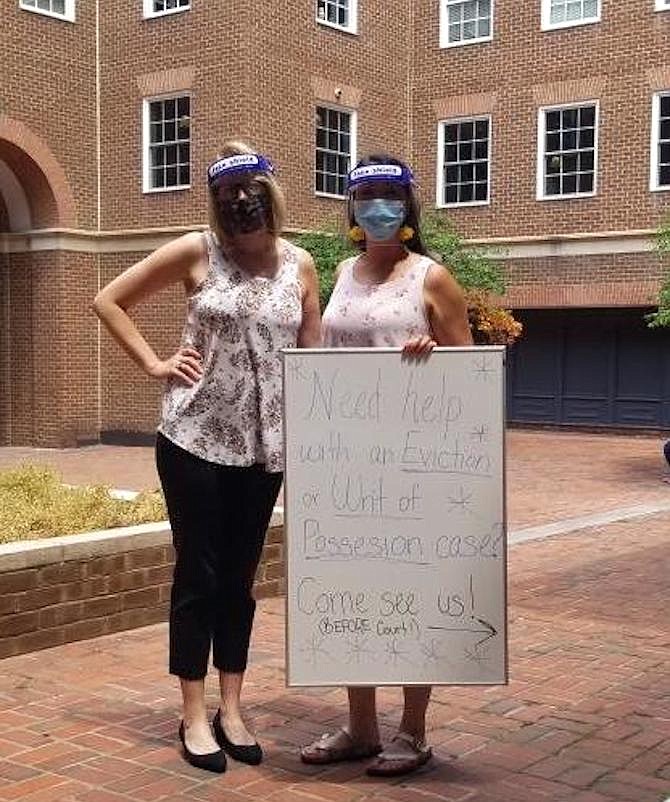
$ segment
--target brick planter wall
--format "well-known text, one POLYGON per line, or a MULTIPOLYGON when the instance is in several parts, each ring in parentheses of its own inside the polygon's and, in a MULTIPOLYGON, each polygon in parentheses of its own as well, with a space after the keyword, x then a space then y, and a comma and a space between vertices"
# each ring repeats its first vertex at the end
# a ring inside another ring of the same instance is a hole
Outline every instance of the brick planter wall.
MULTIPOLYGON (((167 620, 173 563, 170 527, 161 523, 19 543, 0 545, 0 658, 6 657, 167 620)), ((274 511, 256 579, 255 594, 257 598, 280 595, 284 589, 284 544, 282 515, 274 511)))

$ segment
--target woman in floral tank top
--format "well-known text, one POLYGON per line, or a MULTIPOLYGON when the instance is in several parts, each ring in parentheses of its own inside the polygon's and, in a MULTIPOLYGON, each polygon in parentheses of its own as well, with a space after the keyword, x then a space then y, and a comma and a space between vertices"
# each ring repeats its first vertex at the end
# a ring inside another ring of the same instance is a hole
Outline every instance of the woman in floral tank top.
POLYGON ((176 555, 170 614, 170 672, 180 677, 184 708, 179 733, 186 759, 197 767, 221 773, 226 767, 226 754, 252 765, 263 759, 261 749, 244 724, 239 704, 255 605, 251 590, 266 531, 282 480, 283 451, 280 349, 287 347, 313 347, 320 344, 318 285, 314 263, 308 254, 278 236, 284 219, 284 201, 269 161, 243 144, 230 142, 208 170, 210 230, 188 234, 160 248, 111 282, 95 297, 94 310, 120 344, 146 373, 166 384, 156 449, 157 465, 168 509, 176 555), (160 360, 126 311, 141 300, 176 282, 183 285, 186 295, 186 317, 180 347, 173 356, 160 360), (211 648, 220 680, 221 700, 211 728, 207 717, 204 684, 211 648))
MULTIPOLYGON (((374 155, 362 160, 348 176, 348 220, 351 238, 359 245, 362 254, 338 266, 336 285, 323 317, 324 344, 331 347, 402 347, 404 355, 411 358, 426 356, 434 346, 462 346, 472 344, 465 301, 460 287, 447 270, 428 257, 420 234, 418 204, 411 170, 401 161, 386 155, 374 155)), ((431 688, 426 686, 405 686, 404 691, 404 710, 398 733, 384 749, 381 745, 376 713, 375 688, 349 687, 349 724, 333 734, 328 734, 302 749, 301 756, 305 763, 320 764, 377 756, 366 771, 375 776, 395 776, 413 771, 430 760, 431 750, 425 741, 425 719, 431 688)))

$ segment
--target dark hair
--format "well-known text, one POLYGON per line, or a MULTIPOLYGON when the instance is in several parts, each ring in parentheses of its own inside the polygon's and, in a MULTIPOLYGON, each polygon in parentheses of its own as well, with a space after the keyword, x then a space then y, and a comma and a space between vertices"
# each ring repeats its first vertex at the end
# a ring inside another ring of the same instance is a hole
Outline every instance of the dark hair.
MULTIPOLYGON (((402 243, 411 251, 423 255, 429 255, 422 239, 420 229, 420 206, 417 194, 413 185, 403 186, 407 205, 407 211, 403 224, 412 228, 414 232, 413 238, 402 243)), ((358 161, 355 168, 378 164, 387 164, 396 165, 404 168, 408 167, 404 162, 388 154, 380 153, 374 153, 366 156, 358 161)), ((349 193, 347 204, 347 215, 350 227, 356 225, 353 208, 353 194, 349 193)), ((362 250, 366 248, 365 239, 355 244, 362 250)))

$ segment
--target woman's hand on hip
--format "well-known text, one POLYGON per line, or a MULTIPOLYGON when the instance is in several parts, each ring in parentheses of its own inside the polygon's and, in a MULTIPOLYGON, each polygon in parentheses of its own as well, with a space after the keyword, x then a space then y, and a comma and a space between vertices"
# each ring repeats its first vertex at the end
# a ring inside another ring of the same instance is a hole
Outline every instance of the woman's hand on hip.
POLYGON ((149 375, 155 378, 164 379, 175 378, 185 385, 191 387, 203 377, 202 356, 195 349, 188 347, 182 347, 172 356, 165 360, 158 360, 148 370, 149 375))
POLYGON ((428 357, 437 344, 429 335, 421 335, 412 338, 407 341, 403 347, 402 357, 410 359, 424 359, 428 357))

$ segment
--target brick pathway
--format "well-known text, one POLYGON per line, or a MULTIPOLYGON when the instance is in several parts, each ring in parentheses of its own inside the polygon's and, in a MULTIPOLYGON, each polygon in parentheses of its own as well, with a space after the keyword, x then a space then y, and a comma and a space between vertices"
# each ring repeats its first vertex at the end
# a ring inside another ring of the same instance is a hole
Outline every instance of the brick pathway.
MULTIPOLYGON (((225 775, 215 778, 192 769, 179 758, 175 742, 179 696, 174 682, 165 676, 166 626, 160 625, 1 661, 0 668, 0 802, 254 802, 267 799, 277 802, 562 802, 660 802, 670 796, 670 631, 667 598, 669 565, 670 512, 511 547, 510 554, 510 683, 508 687, 437 689, 429 712, 430 737, 437 756, 432 765, 410 779, 379 782, 365 777, 363 764, 316 769, 299 764, 297 746, 341 723, 345 707, 342 689, 288 690, 283 685, 283 603, 277 599, 260 603, 246 691, 247 710, 266 750, 267 760, 257 769, 233 764, 225 775)), ((659 440, 514 432, 510 443, 512 520, 520 526, 629 504, 668 500, 670 488, 660 483, 659 440)), ((392 734, 399 718, 399 689, 383 689, 379 694, 384 736, 392 734)), ((214 677, 210 677, 209 702, 216 706, 214 677)))
MULTIPOLYGON (((647 436, 612 436, 563 432, 509 430, 507 443, 509 522, 512 527, 527 526, 634 504, 670 501, 670 487, 659 480, 668 473, 662 454, 662 438, 647 436)), ((86 448, 62 450, 17 448, 0 448, 0 469, 26 462, 39 462, 58 467, 67 483, 101 483, 124 489, 155 489, 158 485, 151 448, 131 447, 91 446, 86 448)))

